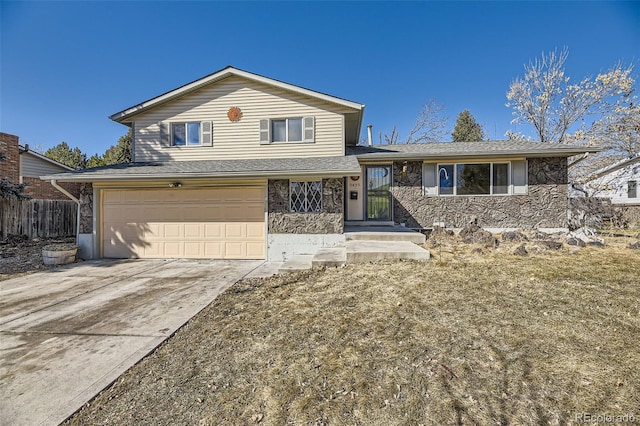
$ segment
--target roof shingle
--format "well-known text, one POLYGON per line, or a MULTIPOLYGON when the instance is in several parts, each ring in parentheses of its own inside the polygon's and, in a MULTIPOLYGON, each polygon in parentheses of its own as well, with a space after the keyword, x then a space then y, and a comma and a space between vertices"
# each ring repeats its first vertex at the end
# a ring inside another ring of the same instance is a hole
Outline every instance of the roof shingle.
POLYGON ((149 162, 121 164, 50 175, 40 177, 44 180, 55 179, 61 181, 89 181, 137 179, 216 178, 272 178, 298 176, 343 176, 358 175, 360 171, 360 166, 355 156, 340 156, 338 157, 288 158, 268 159, 183 161, 149 162))

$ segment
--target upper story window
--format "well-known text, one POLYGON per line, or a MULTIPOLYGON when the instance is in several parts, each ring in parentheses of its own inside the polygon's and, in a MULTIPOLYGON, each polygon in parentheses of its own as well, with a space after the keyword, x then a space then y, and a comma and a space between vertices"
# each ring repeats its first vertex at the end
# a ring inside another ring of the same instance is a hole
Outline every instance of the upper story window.
POLYGON ((425 164, 423 171, 424 195, 495 195, 526 194, 527 190, 526 161, 514 161, 513 162, 477 163, 425 164))
POLYGON ((271 142, 302 142, 302 118, 288 118, 286 119, 271 120, 271 142))
POLYGON ((192 122, 159 122, 160 134, 160 142, 161 146, 166 148, 173 147, 200 146, 209 147, 213 145, 213 123, 210 121, 196 121, 192 122))
POLYGON ((200 130, 201 126, 201 122, 186 122, 184 123, 171 123, 171 134, 172 146, 201 145, 201 134, 200 130))
POLYGON ((260 120, 260 144, 266 144, 284 142, 300 142, 311 143, 315 141, 315 117, 293 117, 291 118, 265 119, 260 120))

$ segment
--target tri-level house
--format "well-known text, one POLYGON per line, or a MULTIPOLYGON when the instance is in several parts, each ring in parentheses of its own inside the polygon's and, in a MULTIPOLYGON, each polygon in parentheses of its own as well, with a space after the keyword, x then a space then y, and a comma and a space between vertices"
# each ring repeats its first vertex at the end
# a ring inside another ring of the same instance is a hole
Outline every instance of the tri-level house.
POLYGON ((566 226, 567 195, 567 157, 586 152, 583 148, 535 143, 499 141, 378 146, 359 146, 365 105, 229 67, 112 115, 111 119, 133 129, 133 160, 131 164, 104 167, 41 177, 54 182, 91 182, 94 193, 83 206, 80 241, 84 257, 202 258, 283 260, 298 254, 312 254, 320 248, 344 244, 344 225, 371 224, 400 225, 409 228, 429 228, 436 224, 458 228, 474 216, 482 226, 498 228, 562 228, 566 226))

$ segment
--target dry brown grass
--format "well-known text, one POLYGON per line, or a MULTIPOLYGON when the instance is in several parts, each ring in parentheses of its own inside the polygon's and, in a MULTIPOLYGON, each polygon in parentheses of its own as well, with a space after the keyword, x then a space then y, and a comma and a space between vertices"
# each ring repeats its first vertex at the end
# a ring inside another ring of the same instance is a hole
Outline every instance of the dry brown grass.
POLYGON ((527 257, 512 256, 506 247, 472 256, 470 249, 433 249, 434 259, 426 263, 386 262, 240 282, 230 289, 150 356, 140 362, 71 419, 70 424, 326 424, 339 425, 380 424, 389 425, 450 424, 571 424, 579 413, 640 416, 640 276, 638 269, 640 250, 627 250, 628 239, 607 239, 607 248, 566 249, 527 257))

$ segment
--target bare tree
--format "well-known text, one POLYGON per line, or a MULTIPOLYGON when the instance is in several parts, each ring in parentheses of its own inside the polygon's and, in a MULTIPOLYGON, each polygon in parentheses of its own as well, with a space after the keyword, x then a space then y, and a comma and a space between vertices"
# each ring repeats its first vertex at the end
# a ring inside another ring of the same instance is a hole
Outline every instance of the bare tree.
POLYGON ((397 131, 397 126, 395 125, 394 124, 391 134, 384 134, 384 140, 385 144, 397 144, 399 135, 397 131))
POLYGON ((409 133, 405 143, 415 143, 438 142, 442 141, 447 133, 447 125, 448 117, 443 115, 445 107, 436 100, 432 99, 428 103, 424 105, 422 110, 416 119, 416 123, 409 133))
POLYGON ((633 105, 634 79, 631 75, 633 66, 623 67, 620 63, 608 71, 597 75, 594 79, 586 77, 573 85, 565 74, 564 66, 568 56, 567 47, 559 53, 555 51, 547 53, 525 66, 524 78, 517 78, 510 86, 507 96, 507 106, 513 108, 514 119, 512 123, 527 123, 533 125, 541 142, 558 143, 575 143, 582 139, 582 143, 600 133, 599 129, 606 128, 605 122, 619 123, 619 118, 626 115, 629 107, 633 105), (570 134, 579 123, 585 123, 574 135, 570 134))
POLYGON ((436 100, 432 98, 428 103, 424 105, 421 111, 417 117, 414 125, 404 141, 400 141, 399 135, 396 124, 394 125, 391 134, 384 134, 384 140, 386 144, 392 144, 403 143, 410 144, 436 142, 441 142, 448 133, 447 126, 448 117, 443 115, 445 107, 436 100))

